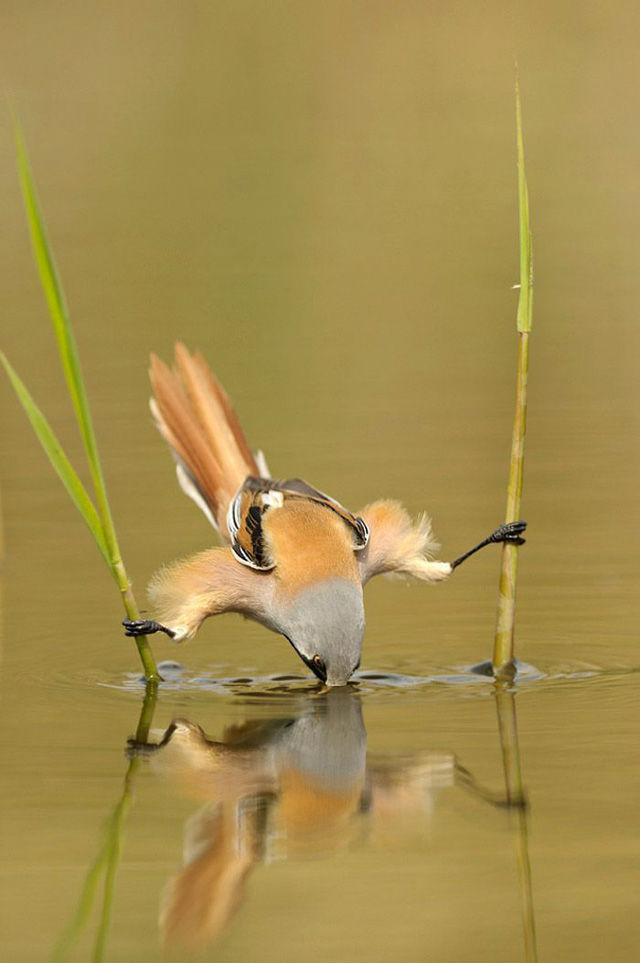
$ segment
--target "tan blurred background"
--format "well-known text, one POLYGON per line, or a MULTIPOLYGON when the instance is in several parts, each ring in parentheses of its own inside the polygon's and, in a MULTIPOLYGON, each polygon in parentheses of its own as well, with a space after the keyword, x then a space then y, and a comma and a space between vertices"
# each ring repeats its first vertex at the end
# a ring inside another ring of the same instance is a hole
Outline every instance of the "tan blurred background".
MULTIPOLYGON (((302 476, 354 508, 385 494, 432 513, 445 558, 457 555, 502 519, 513 399, 517 262, 513 84, 515 58, 520 65, 536 276, 524 509, 531 536, 521 560, 518 654, 547 677, 519 698, 524 760, 533 806, 532 858, 542 959, 636 960, 639 935, 629 848, 637 806, 637 627, 639 273, 637 267, 640 144, 637 4, 343 2, 5 3, 0 7, 0 76, 22 119, 51 237, 69 300, 123 549, 138 592, 159 564, 208 545, 207 524, 177 489, 169 457, 149 424, 146 364, 151 348, 167 358, 177 337, 204 351, 233 398, 251 441, 264 448, 274 474, 302 476)), ((121 746, 135 724, 137 695, 115 688, 136 665, 133 650, 120 638, 117 599, 77 515, 43 457, 5 381, 0 379, 3 514, 5 531, 3 685, 6 858, 2 960, 36 960, 47 954, 68 916, 123 770, 121 746)), ((380 853, 364 846, 317 864, 283 862, 252 883, 253 899, 211 959, 507 960, 521 952, 518 917, 501 918, 514 871, 508 838, 493 826, 483 836, 469 802, 445 808, 437 833, 380 853), (349 881, 338 896, 335 877, 349 881)), ((449 584, 431 590, 384 582, 369 589, 364 669, 424 678, 490 655, 498 558, 487 550, 449 584)), ((80 448, 29 249, 6 110, 0 121, 0 232, 2 345, 78 462, 80 448)), ((494 718, 486 689, 409 687, 390 696, 383 685, 362 696, 370 749, 392 753, 429 748, 459 753, 489 781, 501 779, 494 718)), ((150 783, 124 856, 110 959, 156 960, 156 891, 179 857, 184 803, 167 814, 150 783)), ((158 658, 178 658, 194 677, 300 672, 289 646, 261 629, 232 618, 206 625, 195 645, 179 650, 160 640, 158 658)), ((251 713, 244 700, 190 689, 161 697, 160 723, 192 712, 208 732, 251 713)))

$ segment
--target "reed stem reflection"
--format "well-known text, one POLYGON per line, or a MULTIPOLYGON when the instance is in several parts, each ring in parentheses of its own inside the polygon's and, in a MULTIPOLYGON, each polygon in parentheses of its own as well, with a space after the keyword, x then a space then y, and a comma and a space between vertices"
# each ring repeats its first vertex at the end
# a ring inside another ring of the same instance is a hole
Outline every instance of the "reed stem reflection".
POLYGON ((497 681, 495 688, 496 706, 505 780, 506 798, 510 811, 520 887, 520 895, 525 957, 528 963, 537 963, 537 949, 528 834, 529 808, 523 784, 514 689, 497 681))
MULTIPOLYGON (((105 947, 111 920, 117 868, 121 857, 122 835, 126 817, 132 801, 135 778, 141 763, 140 756, 131 755, 125 775, 122 794, 107 820, 104 833, 104 841, 86 876, 74 916, 55 948, 51 958, 54 963, 64 960, 88 923, 95 901, 101 877, 104 873, 103 895, 97 931, 92 954, 92 963, 99 963, 103 960, 105 947)), ((135 740, 140 743, 147 743, 157 701, 158 683, 150 680, 145 687, 145 693, 136 731, 135 740)))

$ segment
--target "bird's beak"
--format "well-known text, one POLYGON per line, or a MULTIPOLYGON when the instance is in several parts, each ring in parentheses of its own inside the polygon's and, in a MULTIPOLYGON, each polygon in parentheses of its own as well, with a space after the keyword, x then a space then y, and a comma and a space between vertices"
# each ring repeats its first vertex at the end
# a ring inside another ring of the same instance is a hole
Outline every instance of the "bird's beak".
POLYGON ((326 683, 327 679, 327 674, 326 669, 318 667, 313 661, 298 653, 308 667, 321 682, 326 683))
POLYGON ((312 660, 308 658, 299 650, 288 636, 285 636, 300 658, 305 664, 321 682, 326 683, 327 678, 326 669, 324 670, 320 669, 312 660))

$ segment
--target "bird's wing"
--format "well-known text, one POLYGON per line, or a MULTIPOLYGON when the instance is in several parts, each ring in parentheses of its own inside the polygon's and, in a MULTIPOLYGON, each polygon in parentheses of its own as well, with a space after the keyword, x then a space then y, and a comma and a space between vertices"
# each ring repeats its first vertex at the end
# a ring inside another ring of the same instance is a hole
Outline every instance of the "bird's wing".
POLYGON ((375 575, 387 573, 405 574, 429 582, 440 581, 452 573, 451 563, 433 560, 433 556, 440 548, 434 538, 429 517, 423 514, 414 523, 398 501, 381 500, 367 506, 359 513, 371 533, 365 550, 358 556, 363 584, 375 575))
POLYGON ((237 612, 260 621, 268 617, 269 597, 273 588, 271 576, 255 572, 238 564, 229 547, 208 549, 196 555, 173 563, 156 573, 147 591, 155 614, 161 623, 173 632, 175 642, 193 638, 202 622, 208 617, 226 612, 237 612))
POLYGON ((229 505, 226 522, 230 537, 233 554, 244 565, 257 570, 267 571, 275 567, 275 561, 271 555, 267 539, 265 540, 262 521, 266 512, 282 509, 286 502, 293 500, 310 501, 326 508, 339 516, 351 532, 354 552, 362 551, 366 547, 370 532, 363 519, 353 514, 335 500, 299 479, 276 480, 249 476, 229 505))

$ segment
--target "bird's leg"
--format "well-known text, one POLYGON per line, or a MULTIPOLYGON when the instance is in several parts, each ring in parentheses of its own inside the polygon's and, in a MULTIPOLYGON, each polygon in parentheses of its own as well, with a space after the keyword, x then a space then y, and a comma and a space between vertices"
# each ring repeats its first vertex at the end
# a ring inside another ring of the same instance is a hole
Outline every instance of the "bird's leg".
POLYGON ((469 557, 484 547, 490 544, 507 542, 517 545, 521 545, 525 543, 525 539, 521 537, 521 533, 525 531, 527 524, 525 521, 517 521, 506 523, 502 525, 477 545, 455 559, 451 564, 452 571, 469 557))
POLYGON ((176 729, 176 725, 173 721, 165 732, 161 741, 156 743, 152 743, 144 741, 139 741, 134 737, 128 737, 126 745, 126 754, 127 758, 131 759, 137 756, 149 757, 167 745, 176 729))
POLYGON ((125 628, 125 636, 132 637, 153 634, 157 632, 162 632, 166 634, 171 638, 174 638, 176 633, 169 628, 154 620, 133 620, 126 619, 121 623, 125 628))
POLYGON ((128 759, 132 759, 135 757, 149 757, 155 753, 163 747, 163 743, 153 743, 141 741, 137 741, 134 737, 127 738, 125 754, 128 759))

